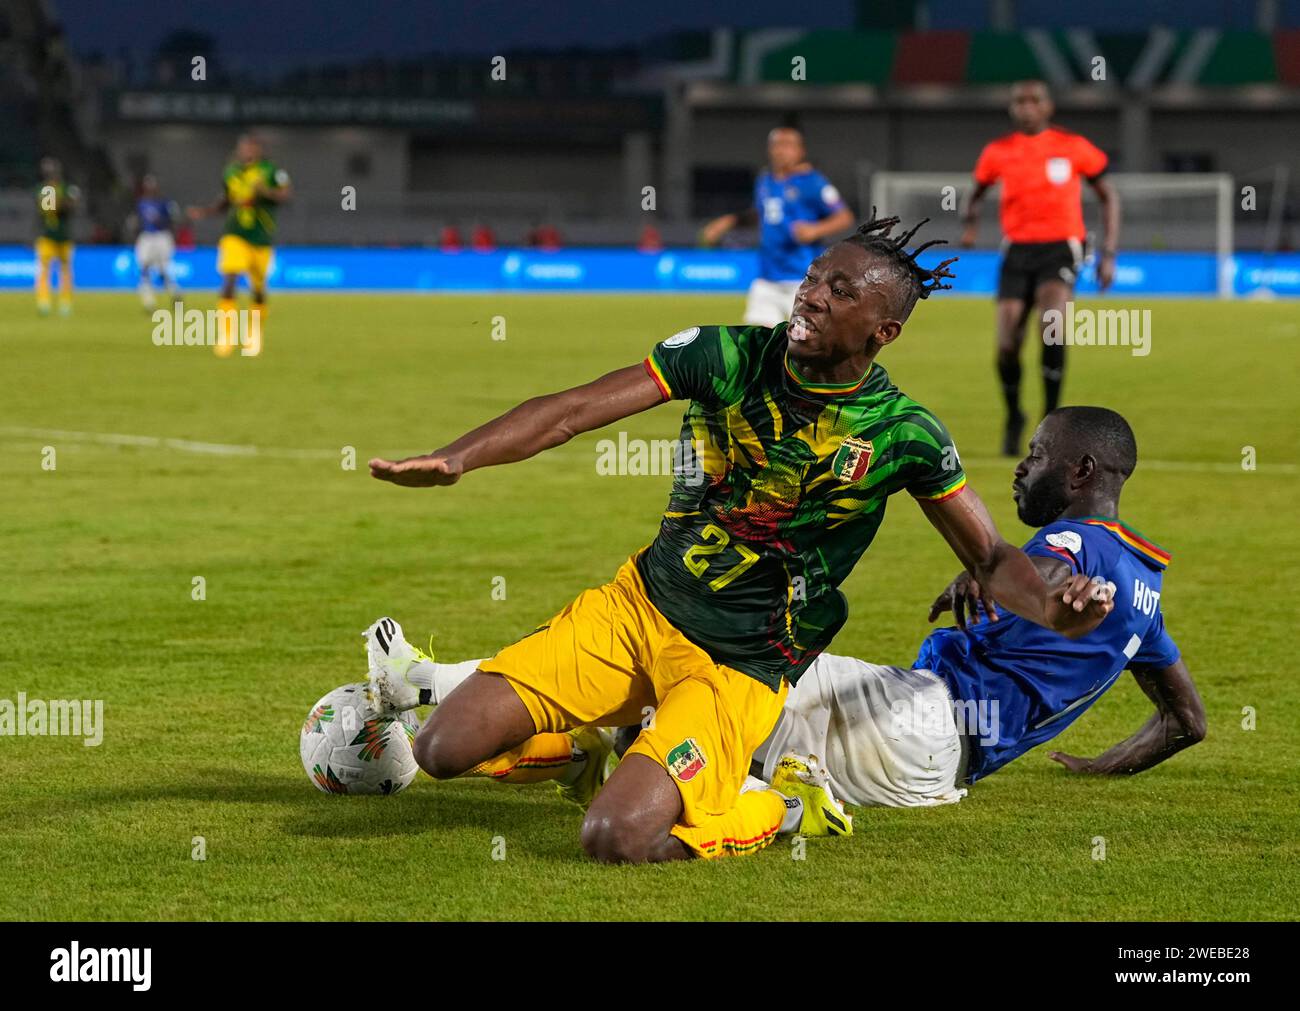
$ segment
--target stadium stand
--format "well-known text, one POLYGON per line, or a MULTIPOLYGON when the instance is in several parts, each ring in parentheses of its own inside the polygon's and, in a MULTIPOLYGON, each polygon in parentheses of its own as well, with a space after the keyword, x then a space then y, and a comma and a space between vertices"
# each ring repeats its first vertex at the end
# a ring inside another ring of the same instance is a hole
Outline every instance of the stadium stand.
POLYGON ((227 54, 200 32, 173 32, 152 52, 65 54, 45 3, 15 0, 0 17, 0 138, 0 241, 26 241, 31 229, 19 209, 28 200, 38 153, 58 153, 88 197, 78 237, 117 237, 128 209, 130 188, 144 171, 157 172, 178 200, 208 200, 215 185, 214 171, 243 127, 264 129, 278 161, 293 170, 299 196, 281 217, 285 243, 437 245, 443 229, 489 228, 502 245, 519 245, 542 224, 555 227, 569 245, 635 245, 644 225, 643 186, 656 188, 655 226, 667 247, 693 244, 701 220, 747 202, 766 130, 796 112, 819 164, 855 205, 863 204, 875 172, 968 172, 981 140, 1005 128, 1006 84, 1039 76, 1055 88, 1060 121, 1097 138, 1119 171, 1224 173, 1255 188, 1262 214, 1238 212, 1238 247, 1281 250, 1294 244, 1296 153, 1291 125, 1300 109, 1300 28, 1210 27, 1192 18, 1170 27, 1091 29, 1054 24, 1000 31, 989 24, 921 30, 895 26, 915 5, 863 5, 857 28, 845 30, 739 29, 678 33, 632 48, 507 51, 510 77, 496 83, 484 71, 484 56, 365 59, 283 69, 258 65, 259 53, 227 54), (342 180, 363 189, 368 213, 345 223, 332 213, 342 180), (196 51, 209 60, 206 80, 191 81, 187 62, 196 51), (805 79, 791 83, 795 58, 805 79))

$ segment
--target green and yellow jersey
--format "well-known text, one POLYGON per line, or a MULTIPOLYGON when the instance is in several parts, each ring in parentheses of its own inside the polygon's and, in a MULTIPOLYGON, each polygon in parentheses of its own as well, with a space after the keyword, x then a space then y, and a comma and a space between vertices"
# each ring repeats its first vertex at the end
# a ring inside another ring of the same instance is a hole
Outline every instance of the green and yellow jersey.
POLYGON ((288 174, 268 160, 264 159, 247 164, 233 162, 226 167, 223 178, 224 193, 229 207, 222 235, 234 235, 255 246, 268 246, 272 244, 276 226, 277 202, 256 194, 259 183, 265 189, 277 188, 289 184, 288 174))
POLYGON ((78 188, 62 182, 53 183, 45 182, 37 189, 36 200, 40 222, 40 236, 51 241, 61 243, 71 241, 71 222, 74 205, 79 196, 78 188))
POLYGON ((841 387, 807 383, 786 355, 785 323, 775 327, 692 327, 655 346, 644 366, 667 398, 691 400, 684 417, 672 491, 657 537, 636 559, 651 602, 690 639, 714 658, 776 689, 783 677, 793 684, 845 623, 848 605, 838 587, 873 540, 882 521, 889 496, 904 489, 917 498, 940 500, 960 492, 966 479, 949 433, 933 414, 898 390, 878 363, 857 383, 841 387))

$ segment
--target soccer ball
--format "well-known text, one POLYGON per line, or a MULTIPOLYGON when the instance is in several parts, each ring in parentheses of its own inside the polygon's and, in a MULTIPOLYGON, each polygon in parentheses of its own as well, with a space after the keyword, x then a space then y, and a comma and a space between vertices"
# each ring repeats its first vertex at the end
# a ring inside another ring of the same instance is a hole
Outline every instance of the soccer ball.
POLYGON ((390 794, 400 792, 412 782, 419 770, 411 747, 420 722, 413 712, 404 712, 391 716, 380 716, 366 701, 364 683, 353 683, 333 690, 318 701, 308 714, 300 734, 300 758, 308 777, 319 790, 333 794, 390 794))

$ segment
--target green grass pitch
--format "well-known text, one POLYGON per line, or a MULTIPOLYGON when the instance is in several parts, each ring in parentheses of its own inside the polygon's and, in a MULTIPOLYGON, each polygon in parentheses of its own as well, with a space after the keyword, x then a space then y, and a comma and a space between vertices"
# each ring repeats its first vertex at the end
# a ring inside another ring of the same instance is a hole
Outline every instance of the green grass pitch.
MULTIPOLYGON (((597 476, 595 434, 521 465, 474 473, 453 489, 412 492, 371 481, 364 460, 427 451, 520 401, 640 360, 653 342, 693 323, 736 321, 740 297, 282 295, 274 298, 263 358, 218 360, 206 349, 153 347, 150 322, 130 294, 82 294, 72 318, 37 318, 27 292, 0 296, 0 546, 0 698, 104 699, 105 738, 95 749, 74 738, 0 737, 0 918, 291 919, 442 918, 933 919, 1292 918, 1299 904, 1300 682, 1293 657, 1298 613, 1289 565, 1297 556, 1297 316, 1295 304, 1152 301, 1152 353, 1141 358, 1122 348, 1072 349, 1066 400, 1117 407, 1134 423, 1143 460, 1123 499, 1123 518, 1173 552, 1163 607, 1208 705, 1208 740, 1153 771, 1127 780, 1074 779, 1038 749, 978 786, 961 805, 929 810, 859 810, 853 839, 810 841, 802 861, 784 841, 749 859, 640 868, 602 868, 580 854, 578 813, 545 788, 420 779, 397 798, 332 798, 310 787, 297 760, 297 729, 315 698, 364 672, 360 630, 390 612, 421 645, 431 631, 441 659, 487 655, 606 577, 654 532, 668 491, 666 478, 597 476), (312 452, 239 456, 105 440, 108 433, 312 452), (358 469, 342 468, 343 447, 355 447, 358 469), (191 600, 194 577, 206 580, 206 600, 191 600), (1257 469, 1242 470, 1243 448, 1253 446, 1257 469), (505 317, 505 340, 491 339, 495 316, 505 317), (192 860, 195 836, 205 839, 206 860, 192 860), (45 446, 55 447, 55 470, 42 469, 45 446), (505 577, 506 600, 492 599, 496 576, 505 577)), ((1000 412, 992 369, 992 303, 941 296, 920 305, 900 341, 881 357, 896 383, 946 419, 977 487, 1010 539, 1024 539, 1009 496, 1011 465, 995 456, 1000 412)), ((879 662, 907 664, 926 631, 925 608, 957 567, 915 507, 902 497, 846 587, 852 616, 833 649, 879 662)), ((1053 746, 1089 756, 1133 732, 1150 706, 1127 676, 1053 746)), ((624 423, 630 437, 675 438, 682 405, 667 405, 624 423)), ((1040 398, 1031 347, 1025 357, 1030 406, 1040 398)))

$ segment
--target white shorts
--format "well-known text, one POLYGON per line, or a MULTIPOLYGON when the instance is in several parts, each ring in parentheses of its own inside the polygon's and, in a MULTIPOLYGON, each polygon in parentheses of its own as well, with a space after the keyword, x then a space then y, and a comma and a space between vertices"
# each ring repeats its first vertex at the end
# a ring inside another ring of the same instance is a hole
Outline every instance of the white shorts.
POLYGON ((174 255, 174 239, 170 232, 160 231, 158 232, 145 232, 139 235, 135 244, 135 255, 139 270, 162 269, 169 265, 174 255))
POLYGON ((965 740, 957 731, 948 685, 930 671, 873 665, 858 659, 822 654, 791 689, 776 728, 754 755, 755 762, 762 762, 763 778, 770 781, 777 761, 787 752, 817 756, 825 763, 836 798, 853 805, 900 807, 937 805, 958 802, 968 791, 959 785, 965 776, 965 740))
POLYGON ((746 324, 773 327, 788 320, 792 311, 795 296, 801 282, 796 280, 788 281, 772 281, 759 278, 754 280, 749 288, 743 322, 746 324))

